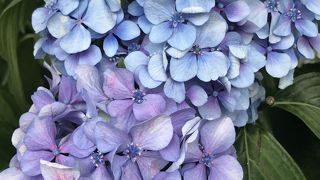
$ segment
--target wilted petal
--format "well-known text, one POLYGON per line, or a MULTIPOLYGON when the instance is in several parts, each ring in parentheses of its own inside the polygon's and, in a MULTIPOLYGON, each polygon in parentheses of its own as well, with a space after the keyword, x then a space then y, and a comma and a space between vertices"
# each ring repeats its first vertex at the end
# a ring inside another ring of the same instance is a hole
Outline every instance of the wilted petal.
POLYGON ((289 55, 285 53, 271 52, 267 55, 266 69, 269 74, 274 77, 279 78, 283 77, 288 74, 288 73, 291 68, 291 60, 289 55))
POLYGON ((243 177, 243 171, 241 166, 237 160, 233 157, 228 155, 224 155, 217 158, 212 161, 212 167, 210 167, 210 173, 208 178, 212 180, 228 179, 237 180, 241 180, 243 177))
POLYGON ((132 135, 134 143, 140 145, 142 149, 151 150, 155 151, 160 150, 166 147, 170 142, 173 136, 173 127, 171 122, 171 118, 168 116, 163 115, 152 119, 148 121, 141 124, 135 126, 130 130, 130 134, 132 135))
POLYGON ((121 22, 117 27, 114 33, 122 40, 127 41, 127 40, 131 40, 139 36, 140 34, 140 30, 138 26, 133 22, 128 20, 124 20, 126 21, 121 22))
POLYGON ((170 72, 172 79, 177 80, 175 81, 183 82, 191 79, 196 76, 197 72, 198 72, 197 57, 191 53, 189 53, 180 59, 176 59, 172 58, 170 62, 170 72))
POLYGON ((227 17, 230 22, 238 22, 246 18, 250 13, 250 8, 246 2, 240 1, 236 1, 229 4, 225 7, 224 11, 227 17))
POLYGON ((116 149, 120 146, 122 145, 126 145, 130 142, 130 138, 128 135, 128 134, 121 130, 116 128, 109 124, 104 122, 98 122, 95 129, 95 134, 97 147, 101 152, 106 153, 116 149))
POLYGON ((207 101, 208 100, 208 96, 204 89, 201 87, 197 85, 194 85, 188 89, 187 94, 188 97, 195 106, 200 106, 204 105, 207 101))
POLYGON ((198 110, 202 118, 209 120, 213 120, 219 118, 221 115, 221 111, 219 103, 217 98, 213 97, 209 97, 207 102, 202 106, 198 107, 198 110))
POLYGON ((70 32, 61 39, 60 44, 61 48, 68 53, 77 53, 85 50, 89 48, 90 46, 91 41, 91 37, 90 33, 84 26, 80 25, 76 25, 70 32))
POLYGON ((154 24, 158 24, 165 21, 170 19, 171 17, 175 12, 175 2, 172 0, 164 0, 160 1, 156 0, 146 0, 143 6, 144 6, 144 12, 147 18, 150 22, 154 24))
POLYGON ((115 26, 116 22, 110 9, 107 5, 105 1, 106 0, 95 0, 93 1, 89 1, 85 16, 83 18, 83 23, 93 30, 98 33, 103 34, 110 30, 115 26))

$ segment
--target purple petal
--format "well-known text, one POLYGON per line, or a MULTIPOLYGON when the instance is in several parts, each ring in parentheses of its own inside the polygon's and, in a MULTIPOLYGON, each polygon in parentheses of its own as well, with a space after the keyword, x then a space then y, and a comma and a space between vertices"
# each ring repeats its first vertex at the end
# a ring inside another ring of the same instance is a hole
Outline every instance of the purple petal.
POLYGON ((318 34, 318 29, 317 24, 313 23, 312 21, 303 19, 300 19, 296 21, 295 26, 300 33, 309 37, 316 37, 318 34))
POLYGON ((131 161, 127 161, 125 165, 122 168, 122 172, 121 179, 126 180, 143 180, 140 174, 142 173, 139 170, 139 168, 137 164, 138 163, 135 163, 131 161))
POLYGON ((314 59, 316 55, 307 38, 302 36, 302 37, 299 38, 297 44, 298 51, 306 58, 309 59, 314 59))
POLYGON ((112 177, 108 171, 108 169, 103 165, 99 165, 101 166, 98 166, 92 174, 91 173, 90 179, 98 179, 96 180, 102 179, 100 180, 104 179, 109 180, 109 179, 111 180, 112 178, 112 177))
POLYGON ((156 175, 153 179, 154 180, 181 180, 181 176, 179 171, 177 169, 176 171, 170 172, 161 172, 156 175))
POLYGON ((154 176, 159 173, 162 168, 168 163, 159 157, 158 158, 158 154, 154 153, 147 152, 137 160, 137 162, 141 175, 143 179, 153 179, 154 176))
POLYGON ((211 153, 218 154, 225 151, 231 147, 235 140, 235 131, 233 123, 231 119, 227 117, 212 121, 208 121, 207 123, 203 125, 200 131, 200 135, 201 139, 200 140, 205 149, 206 152, 211 153))
POLYGON ((110 125, 110 124, 103 122, 98 122, 95 129, 95 134, 97 147, 101 152, 106 153, 116 149, 120 146, 123 145, 128 145, 126 144, 130 143, 130 138, 127 133, 110 125))
POLYGON ((72 136, 74 144, 78 147, 77 148, 86 150, 91 148, 95 146, 94 145, 92 141, 88 138, 84 131, 84 129, 83 125, 79 127, 73 132, 73 136, 72 136))
POLYGON ((230 22, 238 22, 246 18, 250 13, 250 8, 246 2, 242 1, 235 1, 226 6, 224 10, 227 17, 230 22))
POLYGON ((46 151, 26 151, 23 155, 21 161, 21 168, 24 173, 29 176, 35 176, 40 174, 40 160, 46 160, 50 161, 54 159, 54 156, 52 152, 46 151))
POLYGON ((145 96, 144 95, 144 100, 141 104, 135 103, 133 105, 133 111, 136 118, 136 119, 141 121, 153 118, 161 113, 165 110, 165 105, 166 103, 164 99, 161 95, 155 94, 149 94, 145 96))
POLYGON ((168 146, 160 151, 161 156, 165 159, 165 160, 174 162, 177 161, 180 155, 180 138, 176 135, 174 134, 172 139, 168 146))
POLYGON ((185 180, 196 180, 194 179, 201 180, 207 180, 206 169, 204 165, 203 164, 199 164, 197 165, 193 168, 189 169, 186 171, 185 171, 183 175, 184 179, 185 180))
POLYGON ((195 106, 200 106, 204 105, 207 101, 208 100, 208 96, 204 89, 201 87, 197 85, 194 85, 188 89, 187 94, 188 97, 195 106))
POLYGON ((209 179, 226 179, 241 180, 243 177, 243 171, 241 166, 237 160, 233 157, 228 155, 224 155, 217 158, 212 161, 212 166, 210 169, 209 179))
POLYGON ((55 102, 54 98, 51 92, 48 90, 42 87, 39 87, 35 93, 31 96, 31 98, 33 102, 33 103, 38 110, 41 110, 42 106, 43 108, 44 106, 52 103, 55 102))
POLYGON ((124 114, 125 113, 131 113, 132 110, 133 100, 129 99, 130 100, 115 100, 110 102, 107 106, 108 113, 113 117, 117 117, 124 114))
POLYGON ((171 118, 168 116, 163 115, 150 120, 146 122, 133 127, 130 132, 133 138, 133 142, 136 144, 140 145, 142 149, 151 150, 155 151, 160 150, 166 147, 170 142, 173 136, 173 127, 171 122, 171 118))
POLYGON ((57 149, 55 139, 56 133, 56 129, 55 125, 51 119, 35 119, 31 125, 29 127, 24 139, 24 143, 26 146, 28 150, 34 150, 32 151, 43 150, 53 150, 57 149))
POLYGON ((131 98, 133 93, 134 87, 134 79, 133 74, 129 71, 125 69, 114 69, 116 70, 107 69, 104 73, 104 78, 103 89, 105 93, 109 98, 120 99, 131 98))
POLYGON ((198 110, 202 118, 209 120, 213 120, 219 118, 221 115, 221 111, 219 103, 217 99, 218 98, 213 97, 209 97, 207 102, 202 106, 198 107, 198 110))

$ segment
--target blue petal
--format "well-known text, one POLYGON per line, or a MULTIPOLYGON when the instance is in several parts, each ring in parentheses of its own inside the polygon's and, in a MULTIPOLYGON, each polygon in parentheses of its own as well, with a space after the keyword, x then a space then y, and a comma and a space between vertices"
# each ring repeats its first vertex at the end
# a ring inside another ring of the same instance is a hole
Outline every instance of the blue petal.
POLYGON ((250 47, 248 52, 249 52, 247 60, 249 60, 245 63, 247 64, 251 67, 254 72, 256 72, 261 69, 261 68, 265 66, 266 61, 266 57, 253 47, 250 47))
POLYGON ((139 5, 136 1, 134 1, 128 5, 128 13, 134 16, 142 16, 144 14, 143 7, 139 5))
POLYGON ((289 34, 291 35, 282 38, 278 43, 274 44, 273 44, 270 46, 274 49, 281 50, 286 50, 293 46, 294 42, 295 42, 295 38, 293 34, 289 34))
POLYGON ((313 0, 315 1, 309 0, 301 0, 302 3, 311 11, 317 14, 318 15, 320 15, 320 1, 313 0))
POLYGON ((154 80, 161 81, 166 81, 167 77, 166 71, 165 69, 165 65, 163 61, 163 55, 158 54, 153 56, 152 56, 149 61, 148 66, 148 71, 150 75, 154 80))
POLYGON ((316 55, 307 38, 306 38, 302 36, 302 37, 299 38, 297 44, 298 51, 306 58, 309 59, 314 59, 316 55))
POLYGON ((95 45, 91 45, 90 48, 83 52, 79 53, 78 58, 79 56, 79 64, 92 65, 96 65, 102 59, 102 55, 99 47, 95 45))
POLYGON ((281 15, 276 26, 275 27, 274 31, 272 32, 276 35, 281 36, 287 36, 291 34, 291 20, 288 16, 284 15, 281 15))
POLYGON ((196 14, 184 14, 184 18, 193 23, 194 25, 199 26, 200 26, 207 22, 210 16, 210 14, 208 13, 198 13, 196 14))
MULTIPOLYGON (((211 80, 215 73, 215 68, 217 59, 220 54, 217 52, 214 52, 210 53, 206 53, 200 56, 198 56, 198 69, 197 76, 201 81, 208 82, 211 80)), ((227 65, 225 68, 226 69, 227 65)))
POLYGON ((177 9, 179 12, 188 13, 199 13, 210 12, 210 11, 215 5, 215 0, 177 0, 176 3, 177 9))
POLYGON ((318 34, 318 28, 317 24, 316 24, 309 20, 302 19, 295 21, 295 26, 300 33, 309 37, 316 37, 318 34))
POLYGON ((64 62, 65 69, 68 74, 68 75, 72 76, 75 75, 76 68, 78 67, 79 63, 79 59, 75 56, 69 56, 64 62))
POLYGON ((78 25, 74 27, 71 32, 70 32, 65 36, 61 39, 60 44, 61 48, 68 53, 72 54, 75 53, 83 51, 89 48, 91 41, 91 39, 90 32, 81 25, 78 25))
POLYGON ((166 50, 167 54, 173 58, 174 58, 178 59, 183 57, 189 50, 182 51, 172 47, 171 47, 166 50))
POLYGON ((37 33, 43 30, 47 27, 48 20, 52 14, 50 16, 50 12, 49 9, 45 8, 37 8, 32 14, 32 26, 36 33, 37 33))
POLYGON ((140 30, 136 23, 132 22, 132 21, 127 20, 125 21, 124 21, 118 25, 114 33, 122 40, 127 41, 127 40, 131 40, 139 36, 140 34, 140 30))
POLYGON ((171 27, 171 23, 169 21, 153 26, 151 29, 149 36, 150 41, 154 43, 160 43, 164 42, 170 38, 173 32, 173 28, 171 27))
POLYGON ((230 54, 231 52, 232 54, 232 55, 240 59, 244 59, 247 58, 248 48, 246 45, 229 45, 230 54))
POLYGON ((207 102, 202 106, 198 107, 198 110, 200 114, 203 119, 212 120, 216 119, 220 117, 221 117, 221 109, 217 98, 215 97, 209 97, 207 102))
POLYGON ((126 69, 127 69, 132 72, 135 72, 136 68, 140 66, 141 65, 147 65, 148 63, 148 58, 145 54, 140 51, 135 51, 133 52, 132 52, 125 58, 124 63, 126 67, 126 69))
POLYGON ((109 7, 106 5, 105 0, 95 0, 89 2, 85 16, 83 18, 83 23, 96 32, 101 34, 105 33, 110 30, 114 27, 116 23, 116 19, 112 16, 114 16, 109 7))
POLYGON ((242 1, 236 1, 229 4, 225 7, 225 11, 224 11, 227 17, 230 22, 237 22, 241 21, 247 17, 250 13, 250 8, 246 2, 242 1))
POLYGON ((174 28, 172 36, 168 39, 168 42, 171 46, 176 48, 180 50, 185 50, 191 47, 195 41, 196 37, 196 28, 189 24, 184 24, 180 23, 177 27, 174 28), (188 36, 188 38, 185 37, 188 36))
POLYGON ((184 56, 184 57, 180 59, 176 59, 172 58, 170 62, 170 72, 172 79, 173 79, 180 82, 188 81, 189 80, 196 76, 198 69, 197 61, 196 56, 191 53, 189 53, 184 56))
POLYGON ((108 57, 112 57, 116 54, 119 47, 119 45, 117 39, 111 34, 107 36, 104 40, 103 44, 103 48, 105 53, 108 57))
POLYGON ((146 66, 139 66, 136 71, 137 71, 138 77, 142 85, 147 88, 155 88, 162 84, 162 81, 158 81, 153 79, 152 78, 149 74, 146 66))
POLYGON ((201 48, 211 47, 215 47, 221 43, 225 36, 227 29, 227 24, 226 22, 221 15, 215 12, 212 12, 208 21, 202 26, 198 29, 197 30, 197 38, 195 43, 199 45, 200 45, 201 48))
POLYGON ((289 55, 285 53, 271 52, 267 55, 266 69, 269 74, 274 77, 279 78, 286 76, 291 68, 291 60, 289 55))
POLYGON ((166 82, 163 89, 166 96, 173 99, 177 102, 179 103, 183 102, 185 98, 185 94, 186 92, 184 83, 174 81, 170 77, 166 82))
POLYGON ((108 5, 112 12, 115 12, 121 10, 121 1, 119 0, 108 0, 106 1, 108 5))
POLYGON ((254 33, 262 28, 267 24, 268 16, 268 12, 265 6, 264 2, 263 2, 255 0, 253 1, 247 1, 249 6, 250 8, 250 13, 248 17, 246 18, 246 22, 243 27, 243 31, 244 30, 249 33, 254 33))
POLYGON ((145 16, 140 16, 138 19, 138 24, 141 29, 145 34, 149 34, 153 25, 147 20, 145 16))
POLYGON ((162 1, 156 0, 146 0, 144 4, 144 11, 145 15, 150 22, 154 24, 158 24, 167 20, 171 19, 172 16, 175 12, 175 4, 173 0, 160 0, 162 1))
MULTIPOLYGON (((212 70, 211 70, 212 72, 210 73, 211 77, 212 80, 216 80, 220 77, 222 77, 226 75, 228 70, 228 59, 223 53, 218 51, 213 51, 215 52, 210 53, 210 55, 206 57, 207 59, 212 58, 214 60, 212 70)), ((199 69, 198 72, 199 74, 200 67, 199 65, 199 69)), ((198 62, 199 64, 201 63, 199 62, 198 62)))
POLYGON ((279 81, 279 85, 277 86, 281 89, 284 89, 289 86, 293 84, 294 80, 294 70, 290 70, 288 74, 280 79, 279 81))
POLYGON ((244 64, 243 63, 240 67, 240 75, 235 78, 230 80, 231 84, 236 87, 240 88, 244 88, 249 87, 252 83, 253 85, 254 79, 254 73, 252 69, 248 66, 244 64))
POLYGON ((232 56, 229 56, 230 63, 228 64, 230 65, 229 68, 227 75, 228 78, 231 79, 236 78, 240 73, 240 61, 238 59, 231 55, 232 56))
POLYGON ((81 19, 87 8, 89 0, 81 0, 79 6, 78 4, 78 8, 76 10, 71 13, 71 17, 75 18, 76 19, 81 19))
POLYGON ((59 10, 65 15, 67 15, 71 13, 73 11, 78 7, 80 3, 79 4, 79 0, 58 0, 58 1, 57 5, 59 10))
POLYGON ((56 13, 56 14, 51 17, 48 23, 48 30, 51 35, 56 38, 60 38, 64 36, 69 33, 76 24, 75 20, 72 19, 68 16, 66 16, 62 14, 59 12, 56 13))

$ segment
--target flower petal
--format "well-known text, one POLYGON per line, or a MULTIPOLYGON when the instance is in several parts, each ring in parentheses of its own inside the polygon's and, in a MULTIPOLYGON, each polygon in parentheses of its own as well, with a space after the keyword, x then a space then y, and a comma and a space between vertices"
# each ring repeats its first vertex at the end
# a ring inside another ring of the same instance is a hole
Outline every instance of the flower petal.
POLYGON ((242 1, 236 1, 229 4, 225 7, 224 11, 227 17, 230 22, 238 22, 246 18, 250 13, 250 8, 246 2, 242 1))
POLYGON ((80 171, 76 169, 58 164, 56 163, 52 163, 48 161, 40 160, 40 163, 41 173, 44 179, 48 180, 52 180, 69 179, 78 179, 80 176, 80 171))
POLYGON ((198 180, 207 180, 206 169, 204 165, 203 164, 199 164, 194 167, 194 168, 186 170, 183 174, 184 180, 193 180, 197 179, 198 180))
POLYGON ((166 96, 173 99, 177 102, 180 103, 184 101, 185 97, 186 89, 185 91, 185 86, 183 82, 179 82, 175 81, 170 78, 169 77, 165 84, 163 90, 166 96))
POLYGON ((172 36, 168 39, 168 43, 173 47, 183 51, 191 47, 192 46, 196 39, 196 31, 195 27, 189 24, 187 24, 180 23, 173 29, 173 33, 172 36), (185 37, 188 36, 188 38, 185 37))
POLYGON ((133 22, 128 20, 124 20, 126 21, 122 21, 117 27, 114 33, 122 40, 126 41, 131 40, 139 36, 140 34, 140 30, 136 23, 133 22))
POLYGON ((24 174, 28 175, 29 176, 35 176, 41 174, 40 169, 40 160, 45 160, 50 161, 54 159, 54 156, 52 152, 46 151, 26 151, 23 155, 21 161, 21 168, 24 174))
POLYGON ((49 32, 52 36, 56 38, 60 38, 64 36, 70 32, 76 24, 75 20, 72 19, 68 16, 62 15, 59 11, 52 16, 48 22, 48 23, 47 27, 49 32))
POLYGON ((207 102, 202 106, 198 107, 198 110, 200 114, 203 119, 212 120, 216 119, 220 117, 221 117, 221 111, 219 103, 217 98, 213 97, 209 97, 207 102))
POLYGON ((176 3, 176 7, 179 12, 188 13, 199 13, 210 12, 210 11, 215 5, 215 0, 177 0, 176 3))
POLYGON ((132 72, 136 72, 134 71, 141 65, 147 65, 148 63, 148 58, 143 52, 139 51, 136 51, 132 52, 125 57, 124 63, 127 69, 132 72))
POLYGON ((70 32, 61 39, 60 44, 61 48, 68 53, 72 54, 73 53, 77 53, 86 50, 90 47, 91 40, 91 36, 89 31, 84 27, 81 25, 76 25, 70 32))
POLYGON ((150 31, 149 38, 151 42, 156 43, 161 43, 166 41, 172 36, 174 29, 172 27, 171 23, 168 21, 166 21, 152 27, 150 31))
POLYGON ((306 36, 311 37, 316 37, 318 34, 318 29, 317 24, 313 23, 312 21, 303 19, 300 19, 295 22, 295 26, 300 33, 306 36))
POLYGON ((149 94, 145 96, 144 95, 144 100, 141 104, 135 103, 133 105, 133 111, 136 118, 136 119, 141 121, 150 119, 158 115, 165 110, 165 105, 166 103, 164 99, 161 95, 155 94, 149 94))
POLYGON ((289 55, 285 53, 271 52, 267 55, 266 69, 269 74, 274 77, 279 78, 283 77, 288 74, 288 73, 291 68, 291 60, 289 55))
POLYGON ((160 0, 162 1, 154 0, 146 0, 143 6, 144 6, 144 12, 147 18, 150 22, 154 24, 158 24, 165 21, 170 19, 171 17, 175 12, 175 4, 173 0, 160 0))
POLYGON ((189 80, 196 76, 197 72, 198 72, 198 68, 196 56, 191 53, 189 53, 180 59, 176 59, 172 58, 170 62, 170 72, 172 79, 173 79, 180 82, 188 81, 189 80))
POLYGON ((36 33, 40 33, 38 32, 45 30, 47 26, 48 20, 50 18, 51 14, 50 15, 50 10, 46 8, 37 8, 32 14, 32 26, 36 33))
POLYGON ((200 86, 196 85, 194 85, 188 89, 187 94, 188 98, 189 98, 193 105, 197 106, 201 106, 205 104, 207 102, 208 98, 208 96, 204 89, 200 86))
POLYGON ((243 171, 241 166, 239 162, 233 157, 229 155, 225 155, 217 158, 212 161, 212 166, 210 169, 210 173, 208 178, 214 180, 222 179, 226 179, 241 180, 243 177, 243 171))
POLYGON ((117 53, 119 46, 117 39, 111 34, 110 34, 104 39, 103 44, 103 48, 105 53, 108 57, 112 57, 117 53))

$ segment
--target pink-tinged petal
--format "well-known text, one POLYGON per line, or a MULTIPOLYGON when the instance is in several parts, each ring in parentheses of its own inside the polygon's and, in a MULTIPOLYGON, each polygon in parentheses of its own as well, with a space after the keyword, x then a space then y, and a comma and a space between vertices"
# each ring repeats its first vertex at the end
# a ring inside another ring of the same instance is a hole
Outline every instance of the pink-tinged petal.
POLYGON ((177 169, 176 171, 170 172, 161 172, 156 175, 153 179, 154 180, 181 180, 181 175, 179 171, 177 169))
POLYGON ((165 159, 165 160, 174 162, 177 161, 180 155, 180 138, 176 135, 174 134, 172 139, 168 146, 160 151, 161 156, 165 159))
POLYGON ((205 149, 206 152, 211 154, 212 153, 217 154, 222 152, 230 148, 234 142, 235 140, 235 131, 234 126, 232 120, 228 117, 224 117, 213 121, 209 121, 205 124, 203 126, 200 131, 200 135, 201 139, 200 140, 205 149))
POLYGON ((165 148, 170 142, 173 136, 173 127, 171 122, 171 118, 168 116, 163 115, 158 117, 157 117, 150 120, 141 124, 135 126, 131 129, 130 134, 131 134, 133 138, 133 142, 138 145, 143 149, 156 151, 165 148))
POLYGON ((206 169, 204 165, 200 164, 196 165, 195 167, 184 172, 183 176, 184 178, 184 180, 207 180, 206 169))
POLYGON ((142 173, 139 172, 139 168, 137 164, 138 163, 135 163, 131 161, 127 161, 127 163, 120 169, 122 169, 122 173, 121 178, 123 180, 143 180, 140 174, 142 173))
POLYGON ((24 173, 29 176, 35 176, 40 174, 40 160, 45 160, 50 161, 54 159, 54 156, 52 152, 46 151, 26 151, 23 155, 21 161, 21 168, 24 173))
POLYGON ((250 13, 250 8, 246 2, 242 1, 236 1, 231 3, 225 7, 225 13, 227 17, 230 22, 238 22, 246 18, 250 13))
POLYGON ((213 120, 218 118, 221 117, 221 111, 219 103, 217 98, 215 97, 209 97, 207 102, 202 106, 201 106, 198 108, 199 112, 202 117, 203 118, 209 120, 213 120))
POLYGON ((119 146, 128 144, 130 142, 130 138, 128 135, 128 134, 121 130, 116 128, 109 124, 104 122, 98 122, 95 129, 96 144, 98 149, 102 152, 105 153, 109 152, 119 147, 119 146))
POLYGON ((208 96, 204 89, 201 87, 197 85, 194 85, 188 89, 187 94, 187 95, 191 101, 195 106, 200 106, 204 105, 207 101, 208 100, 208 96))
POLYGON ((89 149, 95 146, 94 145, 93 143, 87 136, 84 132, 84 128, 85 127, 81 126, 79 127, 73 132, 73 136, 72 136, 74 144, 75 144, 77 148, 87 150, 85 149, 89 149))
POLYGON ((117 117, 124 114, 125 113, 131 113, 132 110, 133 100, 129 99, 131 100, 115 100, 110 102, 107 107, 108 113, 113 117, 117 117))
POLYGON ((56 155, 55 162, 60 164, 63 165, 71 167, 73 167, 77 164, 76 163, 75 157, 72 156, 68 156, 61 154, 60 153, 57 157, 56 155))
POLYGON ((0 178, 3 179, 20 180, 31 180, 31 178, 26 175, 19 169, 15 167, 10 167, 10 168, 3 170, 0 174, 0 178))
POLYGON ((44 179, 49 180, 68 180, 66 179, 72 180, 79 179, 80 175, 80 174, 79 170, 69 167, 61 165, 62 164, 53 163, 46 161, 41 160, 40 162, 41 164, 41 173, 44 179))
POLYGON ((155 94, 149 94, 145 96, 144 95, 144 100, 141 104, 135 103, 133 105, 133 111, 136 118, 136 119, 141 121, 150 119, 158 115, 164 111, 166 103, 164 99, 161 95, 155 94))
POLYGON ((107 180, 111 180, 113 179, 109 172, 108 173, 108 169, 105 167, 107 166, 101 165, 97 167, 92 174, 91 173, 90 179, 95 180, 103 180, 101 179, 107 180))
POLYGON ((116 99, 120 99, 131 98, 133 93, 134 87, 134 79, 133 74, 129 71, 125 69, 118 69, 114 70, 108 69, 104 72, 104 78, 103 89, 105 93, 108 97, 116 99))
POLYGON ((239 180, 243 179, 243 171, 241 166, 237 160, 233 157, 228 155, 224 155, 217 158, 212 161, 212 166, 210 169, 209 180, 222 180, 220 179, 229 180, 239 180))
POLYGON ((56 134, 56 128, 54 122, 50 119, 35 119, 29 127, 24 139, 24 143, 26 146, 28 150, 36 151, 41 150, 52 150, 56 149, 56 144, 55 140, 56 134))

